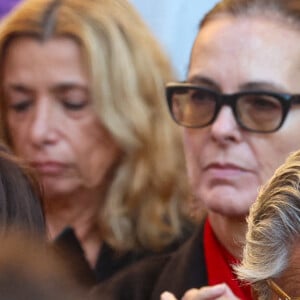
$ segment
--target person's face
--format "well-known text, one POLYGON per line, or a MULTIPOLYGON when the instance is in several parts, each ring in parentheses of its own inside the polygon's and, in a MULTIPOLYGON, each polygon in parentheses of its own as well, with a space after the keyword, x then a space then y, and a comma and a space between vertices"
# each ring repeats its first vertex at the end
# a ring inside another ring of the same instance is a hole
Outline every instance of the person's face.
POLYGON ((20 155, 28 160, 37 171, 42 181, 45 191, 45 196, 49 197, 68 194, 84 190, 98 189, 105 180, 107 174, 119 155, 120 150, 109 133, 101 124, 92 107, 88 75, 79 46, 71 38, 55 38, 44 43, 29 37, 21 37, 12 41, 9 45, 4 58, 3 75, 3 81, 7 113, 6 119, 14 150, 20 155))
MULTIPOLYGON (((300 105, 294 105, 290 111, 281 129, 274 133, 262 134, 245 131, 238 126, 234 118, 231 108, 224 106, 213 124, 202 129, 184 129, 183 137, 189 176, 196 199, 204 204, 208 210, 228 216, 244 216, 255 199, 259 188, 271 176, 274 171, 285 159, 288 154, 300 147, 299 127, 300 123, 300 105)), ((283 23, 256 18, 247 20, 240 18, 221 17, 206 24, 197 36, 192 53, 188 77, 188 81, 219 92, 228 94, 243 91, 263 90, 268 91, 294 93, 300 93, 300 34, 283 23)))

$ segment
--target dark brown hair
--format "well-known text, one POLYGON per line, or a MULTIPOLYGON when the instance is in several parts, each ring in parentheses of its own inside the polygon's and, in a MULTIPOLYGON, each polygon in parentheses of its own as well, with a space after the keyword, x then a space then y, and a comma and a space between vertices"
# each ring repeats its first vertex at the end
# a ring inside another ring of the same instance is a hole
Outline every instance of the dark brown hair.
POLYGON ((22 231, 13 229, 7 231, 6 236, 0 236, 1 249, 0 252, 0 299, 11 300, 25 299, 36 300, 64 300, 87 299, 87 296, 83 297, 83 293, 86 293, 76 282, 64 263, 54 250, 44 241, 37 237, 24 235, 22 231))
POLYGON ((8 151, 6 147, 0 144, 0 234, 5 232, 9 226, 13 226, 29 233, 40 234, 45 231, 45 227, 43 211, 41 199, 41 194, 39 186, 33 175, 23 162, 8 151))
POLYGON ((207 23, 211 20, 219 16, 224 15, 229 15, 234 17, 247 16, 264 16, 269 17, 280 18, 286 22, 295 25, 300 26, 300 0, 224 0, 216 4, 214 8, 209 11, 204 17, 200 23, 200 29, 207 23))

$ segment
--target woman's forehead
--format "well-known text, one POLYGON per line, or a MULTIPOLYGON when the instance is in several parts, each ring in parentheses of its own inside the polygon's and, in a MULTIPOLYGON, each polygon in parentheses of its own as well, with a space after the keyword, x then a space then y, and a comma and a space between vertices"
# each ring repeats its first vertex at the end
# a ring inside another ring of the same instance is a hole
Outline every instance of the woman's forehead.
POLYGON ((295 78, 300 81, 300 42, 300 32, 289 26, 281 26, 280 22, 264 20, 260 18, 252 18, 245 20, 241 18, 225 17, 213 20, 206 24, 200 31, 196 39, 193 49, 190 63, 189 78, 200 75, 207 77, 223 85, 223 81, 231 84, 234 80, 235 88, 248 82, 267 81, 279 85, 292 92, 299 92, 299 84, 296 85, 295 78))

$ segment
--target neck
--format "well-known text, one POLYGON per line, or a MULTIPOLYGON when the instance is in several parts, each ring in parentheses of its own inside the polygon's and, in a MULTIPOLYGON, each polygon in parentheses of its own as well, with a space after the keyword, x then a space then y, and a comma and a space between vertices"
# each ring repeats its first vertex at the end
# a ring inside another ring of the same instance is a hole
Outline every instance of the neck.
POLYGON ((247 226, 245 217, 241 218, 227 217, 213 212, 209 212, 208 216, 213 230, 216 236, 219 241, 232 255, 238 259, 241 259, 242 255, 242 251, 245 240, 246 230, 247 232, 247 226))
POLYGON ((45 211, 48 233, 51 240, 55 238, 64 228, 68 226, 72 227, 83 248, 87 259, 91 266, 95 266, 102 240, 97 220, 97 214, 99 210, 99 193, 91 193, 86 191, 82 192, 77 192, 69 195, 57 196, 50 198, 45 198, 45 211))

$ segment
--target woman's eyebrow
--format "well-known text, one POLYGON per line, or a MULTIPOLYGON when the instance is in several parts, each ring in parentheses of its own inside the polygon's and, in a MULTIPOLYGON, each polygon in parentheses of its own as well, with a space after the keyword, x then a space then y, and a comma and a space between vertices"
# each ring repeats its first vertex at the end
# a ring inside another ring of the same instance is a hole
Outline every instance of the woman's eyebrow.
POLYGON ((220 88, 218 84, 210 78, 205 76, 200 75, 196 75, 191 77, 187 80, 189 83, 195 84, 199 84, 204 85, 213 89, 216 90, 220 91, 220 88))
POLYGON ((61 83, 53 86, 50 88, 51 92, 56 92, 54 93, 61 92, 65 92, 71 90, 79 90, 87 93, 88 91, 88 87, 83 84, 71 82, 64 82, 66 83, 61 83))
POLYGON ((254 81, 252 82, 248 82, 240 85, 239 88, 240 91, 247 91, 264 90, 278 92, 287 92, 287 90, 284 86, 273 82, 267 81, 254 81))
POLYGON ((5 90, 11 91, 15 92, 24 93, 32 92, 32 89, 31 88, 26 86, 22 84, 11 83, 7 83, 9 84, 5 85, 5 90))

